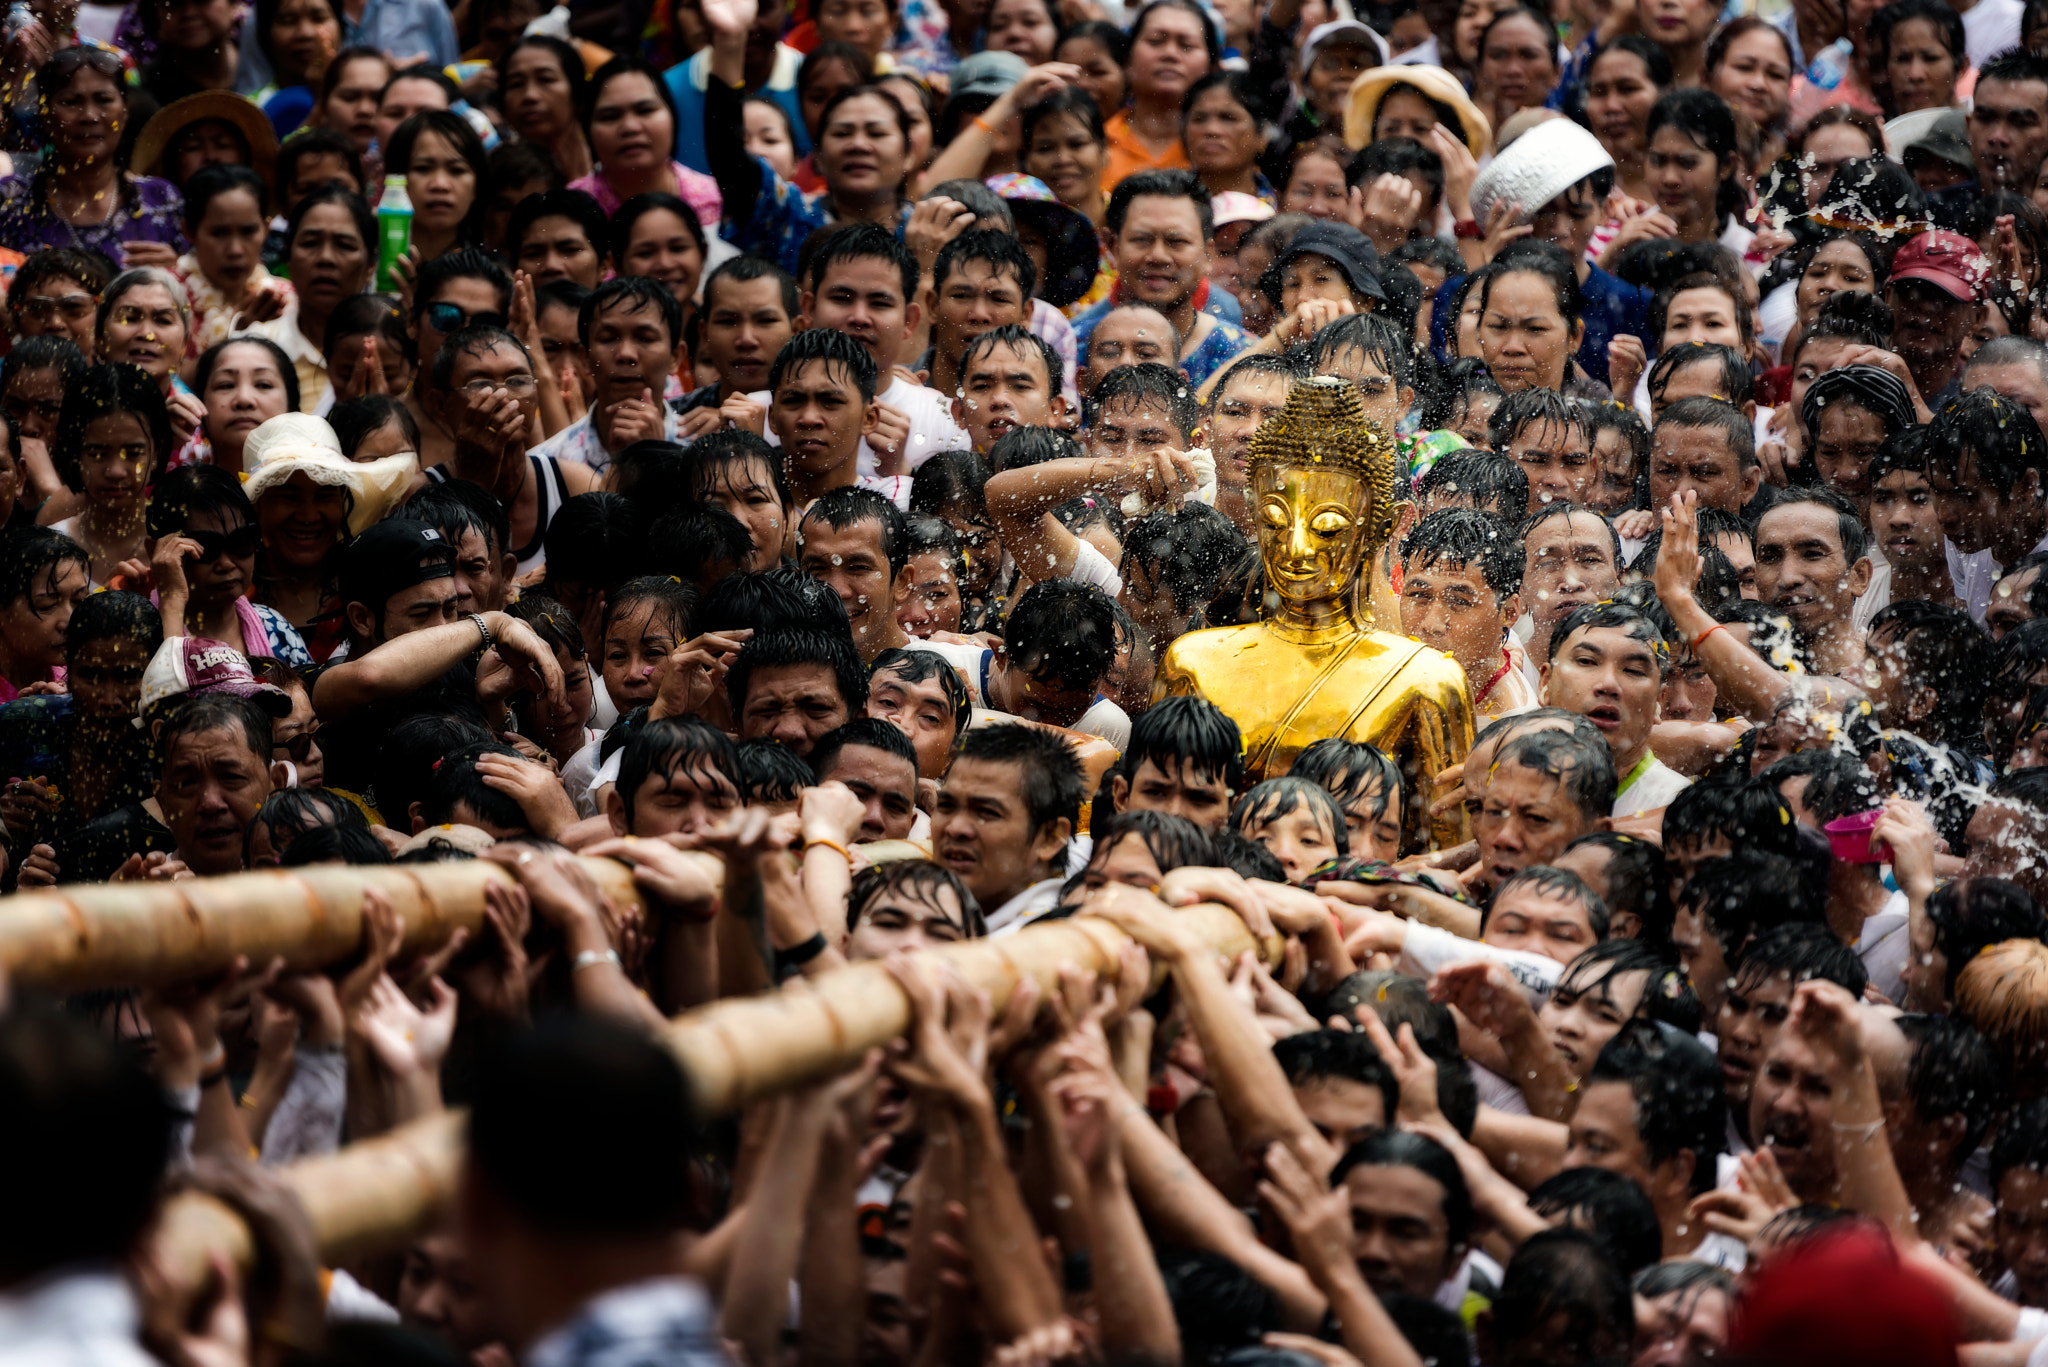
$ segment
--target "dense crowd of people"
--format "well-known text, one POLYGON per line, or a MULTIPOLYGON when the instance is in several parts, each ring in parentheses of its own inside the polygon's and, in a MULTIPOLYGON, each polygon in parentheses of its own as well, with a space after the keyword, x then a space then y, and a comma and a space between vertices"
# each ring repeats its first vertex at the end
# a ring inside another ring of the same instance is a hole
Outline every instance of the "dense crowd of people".
POLYGON ((534 0, 16 0, 0 29, 0 890, 28 895, 328 866, 496 865, 479 928, 423 946, 383 891, 362 894, 363 950, 324 971, 257 961, 58 996, 0 985, 0 1364, 275 1364, 1454 1367, 2048 1364, 2048 0, 1569 0, 582 0, 544 12, 534 0), (844 975, 911 1011, 894 1045, 730 1115, 704 1114, 661 1030, 681 1012, 844 975), (281 1170, 458 1109, 467 1152, 455 1198, 403 1245, 323 1247, 281 1170), (953 946, 1004 947, 1078 916, 1122 951, 991 995, 953 946), (157 1214, 194 1187, 235 1210, 251 1247, 194 1264, 157 1214), (639 900, 608 896, 587 858, 623 864, 639 900))

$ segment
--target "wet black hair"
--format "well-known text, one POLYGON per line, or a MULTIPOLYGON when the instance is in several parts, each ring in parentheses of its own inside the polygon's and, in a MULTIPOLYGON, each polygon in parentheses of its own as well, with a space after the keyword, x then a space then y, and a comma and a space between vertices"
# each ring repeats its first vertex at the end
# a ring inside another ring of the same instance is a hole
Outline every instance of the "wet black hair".
POLYGON ((1924 722, 1925 738, 1968 752, 1980 750, 1983 740, 1982 722, 1994 648, 1985 630, 1960 609, 1921 600, 1898 600, 1881 609, 1869 623, 1869 639, 1897 641, 1905 672, 1904 689, 1931 688, 1941 700, 1924 722))
POLYGON ((406 435, 412 448, 416 451, 421 441, 417 420, 402 400, 391 395, 365 395, 339 402, 329 413, 329 423, 335 432, 344 455, 351 458, 367 438, 395 421, 406 435))
POLYGON ((1399 1104, 1399 1082, 1367 1035, 1358 1031, 1325 1028, 1298 1033, 1274 1042, 1272 1053, 1293 1087, 1300 1088, 1327 1078, 1346 1080, 1377 1089, 1383 1098, 1385 1123, 1392 1124, 1399 1104))
POLYGON ((1254 823, 1266 823, 1288 815, 1304 806, 1317 813, 1321 822, 1329 827, 1335 853, 1340 858, 1349 852, 1349 835, 1342 811, 1329 791, 1319 784, 1303 778, 1290 775, 1266 780, 1252 787, 1232 806, 1229 817, 1230 830, 1242 835, 1248 834, 1246 828, 1254 823))
POLYGON ((683 323, 683 307, 668 286, 651 278, 632 275, 615 275, 592 290, 579 309, 577 329, 579 341, 587 348, 597 314, 623 303, 625 313, 643 312, 651 305, 662 321, 671 346, 680 341, 683 323))
POLYGON ((1511 763, 1536 771, 1556 781, 1588 822, 1605 819, 1612 809, 1617 781, 1611 749, 1601 740, 1590 741, 1575 730, 1547 729, 1516 734, 1499 747, 1495 763, 1496 770, 1511 763))
MULTIPOLYGON (((1007 324, 980 334, 968 342, 963 349, 959 364, 960 382, 964 386, 969 366, 975 358, 1000 346, 1007 346, 1019 354, 1038 360, 1042 366, 1049 394, 1060 395, 1063 378, 1063 363, 1057 351, 1034 332, 1021 324, 1007 324)), ((997 461, 997 469, 1009 468, 997 461)), ((990 458, 995 459, 993 449, 990 458)))
POLYGON ((733 742, 714 726, 693 717, 675 717, 647 721, 631 736, 621 758, 616 790, 621 798, 629 827, 633 820, 636 795, 648 777, 701 768, 732 783, 739 801, 748 800, 739 783, 737 758, 733 742))
POLYGON ((1481 1338, 1488 1341, 1487 1359, 1496 1362, 1533 1360, 1538 1347, 1562 1361, 1592 1362, 1626 1355, 1635 1334, 1634 1308, 1629 1285, 1603 1237, 1577 1228, 1550 1228, 1534 1234, 1519 1247, 1507 1265, 1481 1338))
POLYGON ((1144 362, 1113 369, 1098 382, 1086 402, 1090 427, 1100 424, 1105 410, 1117 403, 1145 404, 1149 402, 1165 410, 1185 441, 1191 438, 1200 418, 1200 407, 1194 396, 1194 387, 1178 369, 1155 362, 1144 362))
POLYGON ((939 893, 950 890, 961 907, 965 923, 961 928, 968 939, 984 938, 987 933, 984 910, 968 887, 948 868, 928 859, 909 859, 871 865, 855 875, 847 900, 847 925, 856 926, 869 907, 881 896, 899 894, 936 908, 940 906, 939 893))
POLYGON ((1400 547, 1401 560, 1424 570, 1441 563, 1456 567, 1477 566, 1487 586, 1502 603, 1521 589, 1525 563, 1521 544, 1512 527, 1490 514, 1467 508, 1443 508, 1426 515, 1403 540, 1400 547))
POLYGON ((2012 939, 2048 939, 2048 919, 2033 898, 2015 882, 1993 876, 1955 879, 1940 886, 1928 900, 1925 911, 1934 931, 1935 948, 1946 958, 1945 998, 1953 1001, 1956 979, 1964 967, 1990 946, 2012 939))
POLYGON ((232 514, 244 523, 254 522, 254 510, 237 476, 213 465, 195 464, 167 472, 152 489, 144 526, 152 539, 183 532, 194 516, 211 512, 232 514))
POLYGON ((747 805, 793 803, 799 801, 803 789, 814 785, 815 778, 807 761, 777 741, 761 738, 737 743, 734 747, 734 766, 731 776, 739 789, 741 802, 747 805))
POLYGON ((771 393, 780 389, 784 380, 797 367, 809 362, 822 362, 829 373, 836 368, 852 383, 864 404, 872 402, 878 390, 878 370, 872 354, 850 334, 830 329, 817 328, 796 332, 781 348, 771 365, 768 387, 771 393))
POLYGON ((1724 344, 1684 342, 1668 348, 1653 363, 1649 372, 1649 391, 1653 398, 1662 398, 1671 378, 1681 369, 1699 363, 1718 364, 1721 372, 1720 381, 1721 397, 1731 404, 1741 406, 1754 398, 1754 382, 1746 359, 1734 348, 1724 344))
POLYGON ((1186 818, 1162 812, 1146 810, 1116 813, 1095 822, 1090 834, 1093 842, 1088 864, 1069 877, 1060 890, 1061 905, 1071 905, 1084 891, 1088 873, 1101 867, 1125 837, 1139 838, 1162 874, 1184 867, 1217 867, 1218 861, 1213 835, 1186 818))
POLYGON ((1436 1181, 1444 1192, 1442 1208, 1453 1250, 1467 1243, 1473 1230, 1474 1213, 1469 1190, 1454 1156, 1436 1141, 1418 1133, 1391 1128, 1365 1138, 1345 1152, 1331 1172, 1328 1182, 1335 1189, 1352 1169, 1363 1166, 1411 1167, 1436 1181))
MULTIPOLYGON (((1127 176, 1114 187, 1105 207, 1104 225, 1112 236, 1120 235, 1133 200, 1141 196, 1186 199, 1192 202, 1198 214, 1202 239, 1213 239, 1215 229, 1211 195, 1207 187, 1191 169, 1141 171, 1127 176)), ((1173 0, 1175 4, 1190 0, 1173 0)), ((1155 5, 1167 0, 1154 0, 1155 5)))
POLYGON ((843 604, 829 587, 791 567, 780 564, 765 571, 736 573, 718 581, 703 593, 695 628, 698 633, 727 631, 743 628, 762 630, 784 627, 812 628, 850 637, 850 628, 843 604))
POLYGON ((1169 775, 1184 765, 1196 773, 1216 779, 1233 793, 1243 786, 1244 762, 1241 733, 1234 719, 1210 701, 1197 695, 1166 697, 1135 718, 1117 770, 1129 780, 1146 761, 1169 775))
POLYGON ((1489 419, 1488 438, 1497 450, 1512 442, 1524 429, 1533 425, 1548 424, 1564 432, 1575 429, 1585 434, 1590 449, 1591 429, 1583 404, 1548 388, 1532 387, 1506 396, 1489 419))
POLYGON ((793 321, 798 313, 800 300, 796 278, 773 261, 757 255, 744 254, 726 260, 708 272, 702 285, 703 308, 707 311, 714 307, 713 287, 720 281, 729 280, 744 283, 771 278, 777 282, 785 314, 793 321))
POLYGON ((991 764, 1012 764, 1018 767, 1018 794, 1023 800, 1034 835, 1062 818, 1077 832, 1084 784, 1083 770, 1067 740, 1051 729, 1018 722, 1006 722, 969 729, 961 743, 959 758, 991 764))
POLYGON ((1667 807, 1662 828, 1663 846, 1667 854, 1676 846, 1726 839, 1732 849, 1752 850, 1792 857, 1797 853, 1794 815, 1774 783, 1745 778, 1705 779, 1684 788, 1667 807))
POLYGON ((1099 588, 1063 578, 1035 582, 1015 604, 1004 626, 1004 640, 1010 664, 1030 678, 1058 683, 1069 688, 1098 687, 1115 665, 1118 631, 1114 601, 1099 588))
POLYGON ((1310 374, 1322 375, 1349 353, 1359 352, 1373 362, 1401 388, 1413 388, 1415 379, 1413 346, 1402 331, 1378 311, 1345 315, 1334 320, 1317 331, 1308 347, 1307 366, 1310 374))
POLYGON ((823 735, 815 742, 808 761, 816 782, 823 783, 831 771, 841 751, 849 745, 879 750, 909 763, 914 772, 918 763, 916 753, 905 733, 889 721, 857 715, 843 725, 823 735))
POLYGON ((1547 1220, 1556 1220, 1561 1227, 1580 1230, 1598 1238, 1625 1277, 1659 1263, 1663 1236, 1655 1208, 1641 1185, 1631 1178, 1601 1167, 1583 1166, 1565 1169, 1531 1189, 1528 1198, 1530 1209, 1547 1220))
POLYGON ((890 499, 865 488, 847 486, 828 490, 815 500, 800 522, 798 532, 800 543, 804 527, 816 520, 835 531, 846 531, 862 523, 878 523, 880 548, 893 580, 902 573, 910 554, 908 529, 903 514, 890 499))
POLYGON ((1895 1019, 1913 1049, 1906 1076, 1906 1090, 1919 1123, 1931 1127, 1951 1116, 1961 1115, 1964 1130, 1950 1150, 1935 1160, 1953 1176, 1977 1149, 2004 1097, 2000 1061, 1990 1042, 1971 1025, 1957 1016, 1908 1013, 1895 1019))
POLYGON ((1483 932, 1495 908, 1508 893, 1527 887, 1542 897, 1575 901, 1585 909, 1595 942, 1606 939, 1612 916, 1603 899, 1574 873, 1547 865, 1531 865, 1515 872, 1495 889, 1482 911, 1480 925, 1483 932))
POLYGON ((903 286, 902 297, 905 302, 916 301, 920 274, 916 258, 894 234, 869 222, 842 223, 807 240, 802 273, 805 288, 815 293, 821 286, 831 266, 842 263, 870 259, 883 260, 896 267, 903 286))
POLYGON ((941 249, 933 267, 933 290, 936 297, 952 273, 968 262, 985 263, 996 274, 1009 273, 1018 284, 1022 298, 1028 302, 1036 288, 1038 276, 1037 267, 1014 233, 995 229, 971 228, 951 240, 941 249))
POLYGON ((1661 848, 1654 842, 1621 832, 1597 831, 1578 837, 1566 847, 1567 852, 1582 847, 1597 847, 1607 852, 1606 891, 1603 897, 1613 915, 1628 911, 1636 915, 1641 925, 1638 940, 1657 947, 1668 943, 1674 915, 1669 899, 1669 876, 1661 848))
POLYGON ((1518 462, 1505 455, 1473 447, 1449 452, 1438 458, 1416 482, 1416 496, 1424 502, 1436 497, 1471 501, 1472 508, 1511 521, 1522 518, 1530 501, 1528 476, 1518 462))
POLYGON ((1678 893, 1678 904, 1701 912, 1705 931, 1715 936, 1728 963, 1739 963, 1752 937, 1778 925, 1823 922, 1823 906, 1801 864, 1790 858, 1745 847, 1731 854, 1703 860, 1678 893))
POLYGON ((1975 481, 1996 491, 2002 500, 2011 498, 2030 472, 2048 487, 2048 447, 2031 412, 2024 406, 1987 388, 1965 391, 1942 406, 1930 426, 1929 467, 1941 469, 1950 483, 1963 484, 1962 466, 1966 455, 1971 456, 1975 481))
POLYGON ((1823 923, 1798 922, 1774 926, 1757 933, 1731 965, 1731 982, 1737 991, 1751 990, 1782 974, 1794 986, 1807 981, 1825 981, 1835 983, 1860 1001, 1867 985, 1867 972, 1860 957, 1823 923))
POLYGON ((824 666, 832 676, 850 718, 864 713, 868 688, 867 670, 853 647, 850 635, 843 627, 836 630, 807 626, 783 626, 759 629, 738 653, 726 676, 727 692, 735 717, 744 713, 748 683, 755 668, 801 665, 824 666))
POLYGON ((1717 1181, 1716 1159, 1726 1146, 1726 1095, 1716 1056, 1690 1032, 1657 1021, 1631 1020, 1603 1046, 1587 1078, 1588 1086, 1604 1082, 1628 1083, 1635 1098, 1636 1128, 1650 1162, 1661 1165, 1690 1149, 1695 1160, 1691 1186, 1695 1194, 1711 1189, 1717 1181))
POLYGON ((972 702, 965 685, 944 657, 930 650, 913 645, 905 648, 888 648, 879 653, 870 668, 870 693, 874 689, 876 676, 886 671, 910 683, 920 683, 933 678, 938 679, 954 718, 954 746, 956 750, 966 734, 972 712, 972 702))

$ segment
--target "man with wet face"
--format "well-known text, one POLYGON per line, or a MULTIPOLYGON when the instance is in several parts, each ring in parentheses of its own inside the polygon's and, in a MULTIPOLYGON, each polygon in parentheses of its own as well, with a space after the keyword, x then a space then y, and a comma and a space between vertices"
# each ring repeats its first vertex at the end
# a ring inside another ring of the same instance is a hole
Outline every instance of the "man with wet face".
POLYGON ((463 479, 452 479, 426 487, 406 502, 397 514, 436 527, 454 549, 458 612, 502 610, 508 603, 518 560, 505 548, 509 537, 509 520, 502 505, 480 486, 463 479))
POLYGON ((1973 389, 1938 407, 1929 432, 1926 471, 1944 532, 1952 547, 1950 570, 1962 569, 1954 588, 1973 617, 1982 620, 1988 606, 1991 587, 2006 566, 2016 564, 2028 554, 2048 549, 2048 453, 2039 427, 2026 407, 1989 389, 1973 389))
POLYGON ((1843 1177, 1835 1155, 1843 1131, 1861 1131, 1869 1124, 1885 1128, 1886 1117, 1879 1091, 1879 1076, 1890 1071, 1901 1081, 1907 1048, 1895 1024, 1880 1017, 1833 982, 1809 981, 1796 988, 1787 1024, 1765 1054, 1763 1066, 1751 1089, 1750 1132, 1760 1150, 1768 1145, 1794 1197, 1803 1203, 1840 1204, 1843 1177))
POLYGON ((965 686, 943 656, 916 647, 882 652, 871 669, 867 716, 890 722, 909 737, 917 757, 919 778, 929 781, 943 777, 972 712, 965 686))
POLYGON ((933 320, 931 348, 918 367, 926 373, 930 386, 945 396, 959 398, 964 377, 961 367, 969 343, 986 333, 1007 326, 1024 326, 1030 321, 1032 292, 1037 282, 1037 269, 1013 233, 974 227, 951 240, 940 252, 933 267, 933 320))
POLYGON ((1543 667, 1539 702, 1583 715, 1602 733, 1611 750, 1619 781, 1611 815, 1619 818, 1661 809, 1690 782, 1657 759, 1649 745, 1651 730, 1661 718, 1660 697, 1668 665, 1668 647, 1654 619, 1628 604, 1607 602, 1573 611, 1552 634, 1548 660, 1543 667))
POLYGON ((1107 779, 1108 812, 1152 811, 1181 817, 1212 834, 1224 828, 1232 803, 1243 785, 1243 747, 1237 723, 1211 701, 1195 695, 1164 698, 1133 721, 1129 743, 1107 779))
POLYGON ((1464 1262, 1472 1224, 1471 1196, 1453 1156, 1423 1135, 1387 1128, 1366 1136, 1346 1152, 1331 1173, 1330 1186, 1343 1193, 1350 1208, 1353 1258, 1368 1285, 1381 1296, 1402 1293, 1427 1299, 1435 1298, 1464 1262))
POLYGON ((1570 1122, 1565 1168, 1593 1166, 1631 1178, 1642 1187, 1657 1212, 1666 1258, 1690 1257, 1710 1235, 1703 1221, 1688 1216, 1690 1200, 1715 1184, 1717 1159, 1724 1147, 1726 1109, 1711 1053, 1698 1040, 1670 1026, 1646 1019, 1626 1022, 1595 1059, 1570 1122))
POLYGON ((742 740, 772 739, 807 759, 818 739, 863 713, 867 699, 867 672, 848 636, 833 629, 790 626, 759 630, 743 647, 725 675, 727 691, 742 740))
POLYGON ((1082 769, 1066 739, 1045 727, 996 722, 969 731, 941 787, 931 825, 936 861, 957 875, 982 906, 990 908, 986 921, 992 935, 1020 926, 1055 906, 1065 867, 1067 848, 1077 825, 1083 782, 1082 769))
POLYGON ((155 797, 171 836, 172 855, 201 877, 240 872, 244 866, 244 831, 273 788, 269 762, 271 719, 256 702, 227 692, 199 694, 178 705, 166 720, 157 742, 161 770, 155 797))
POLYGON ((1287 396, 1301 370, 1289 357, 1250 353, 1234 362, 1211 393, 1198 442, 1211 450, 1216 464, 1217 494, 1215 506, 1233 521, 1249 538, 1257 536, 1246 496, 1251 441, 1261 424, 1284 411, 1287 396))
POLYGON ((1579 404, 1549 389, 1531 388, 1507 396, 1488 421, 1492 448, 1518 462, 1529 480, 1530 500, 1526 511, 1532 513, 1552 503, 1584 504, 1599 470, 1593 454, 1591 426, 1579 404))
POLYGON ((728 736, 697 718, 661 718, 648 721, 632 735, 620 757, 618 781, 603 792, 604 811, 614 835, 647 838, 669 835, 702 836, 743 803, 737 781, 738 757, 728 736))
POLYGON ((1807 923, 1773 927, 1758 935, 1745 951, 1721 995, 1719 1009, 1708 1023, 1717 1042, 1719 1068, 1730 1121, 1729 1149, 1738 1153, 1751 1147, 1749 1104, 1755 1075, 1785 1024, 1794 991, 1801 982, 1815 980, 1834 982, 1860 999, 1867 981, 1861 960, 1823 924, 1807 923))
POLYGON ((902 514, 892 502, 869 489, 841 487, 819 496, 798 527, 799 565, 804 572, 833 590, 847 611, 854 646, 868 665, 885 650, 905 648, 912 641, 897 619, 897 611, 907 599, 910 585, 907 573, 909 533, 902 514))
POLYGON ((1995 644, 2017 628, 2041 615, 2035 609, 2036 591, 2044 572, 2048 572, 2048 552, 2033 552, 1994 582, 1982 626, 1995 644))
POLYGON ((909 839, 916 820, 917 756, 907 737, 890 723, 861 716, 818 739, 809 758, 818 785, 833 782, 845 785, 864 806, 857 838, 862 842, 909 839))
POLYGON ((1474 831, 1480 854, 1476 880, 1495 887, 1525 868, 1546 863, 1581 835, 1606 828, 1617 782, 1610 746, 1589 741, 1572 730, 1544 729, 1518 734, 1501 746, 1487 776, 1474 831))
POLYGON ((874 402, 879 376, 869 352, 847 334, 817 329, 796 334, 777 354, 768 379, 773 401, 768 415, 769 439, 782 449, 785 473, 794 506, 805 507, 829 490, 859 485, 883 492, 902 509, 908 506, 909 480, 882 476, 868 481, 857 472, 861 439, 876 430, 880 414, 874 402))
MULTIPOLYGON (((868 349, 887 384, 875 396, 880 420, 873 438, 863 438, 860 457, 861 475, 898 474, 913 471, 935 452, 960 448, 967 436, 952 416, 950 397, 920 384, 894 368, 904 359, 903 350, 922 322, 917 260, 894 234, 871 223, 851 222, 830 229, 811 243, 795 326, 800 330, 820 328, 847 333, 868 349)), ((767 405, 767 397, 753 394, 754 401, 767 405)))
POLYGON ((1297 1104, 1320 1134, 1340 1151, 1386 1129, 1396 1113, 1400 1085, 1366 1034, 1350 1030, 1322 1029, 1299 1033, 1275 1042, 1273 1056, 1287 1076, 1297 1104))
POLYGON ((1672 496, 1689 489, 1697 495, 1699 506, 1717 508, 1738 517, 1756 496, 1763 480, 1755 454, 1753 426, 1737 407, 1711 398, 1681 399, 1665 410, 1653 430, 1649 480, 1652 509, 1668 508, 1672 496))
POLYGON ((1111 309, 1090 334, 1086 363, 1077 376, 1077 387, 1084 400, 1104 375, 1121 366, 1152 362, 1174 367, 1179 357, 1180 338, 1163 313, 1149 304, 1126 304, 1111 309))
POLYGON ((1985 189, 2011 190, 2023 195, 2031 193, 2048 150, 2048 62, 2036 55, 2016 49, 1982 64, 1966 125, 1980 185, 1985 189))
POLYGON ((845 958, 853 962, 881 959, 893 953, 929 950, 984 937, 989 933, 979 901, 962 880, 941 864, 924 860, 903 860, 869 867, 855 878, 848 899, 850 927, 845 958))
POLYGON ((1963 369, 1960 347, 1971 325, 1990 272, 1987 262, 1975 243, 1959 233, 1935 230, 1911 237, 1894 258, 1884 297, 1894 312, 1893 346, 1903 359, 1919 393, 1936 410, 1960 388, 1963 369))
POLYGON ((1576 609, 1611 598, 1620 588, 1620 543, 1611 525, 1596 513, 1573 505, 1552 503, 1533 514, 1520 526, 1525 563, 1520 596, 1535 628, 1526 645, 1525 670, 1532 692, 1541 685, 1539 662, 1548 658, 1553 631, 1576 609))
POLYGON ((1854 628, 1855 600, 1868 588, 1872 571, 1866 551, 1866 533, 1853 505, 1840 495, 1821 487, 1784 491, 1756 525, 1755 544, 1757 586, 1761 602, 1786 614, 1816 673, 1846 675, 1864 660, 1863 642, 1854 628))
POLYGON ((986 456, 1004 435, 1020 428, 1064 428, 1070 412, 1058 385, 1059 365, 1056 351, 1023 326, 1008 324, 986 331, 967 344, 961 359, 961 377, 958 395, 951 400, 951 413, 978 454, 986 456))
POLYGON ((1448 508, 1428 515, 1402 542, 1401 626, 1403 634, 1455 657, 1464 673, 1478 723, 1533 708, 1537 701, 1504 645, 1507 631, 1521 613, 1522 554, 1507 525, 1489 515, 1468 509, 1448 508))

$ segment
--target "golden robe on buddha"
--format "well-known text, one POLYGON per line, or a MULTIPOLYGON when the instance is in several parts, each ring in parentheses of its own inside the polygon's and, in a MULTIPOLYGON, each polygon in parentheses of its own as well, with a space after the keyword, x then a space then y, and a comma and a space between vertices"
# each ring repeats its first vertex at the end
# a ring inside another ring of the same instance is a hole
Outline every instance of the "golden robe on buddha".
MULTIPOLYGON (((1265 621, 1188 633, 1173 643, 1159 664, 1155 695, 1200 694, 1234 718, 1244 736, 1248 782, 1285 775, 1303 747, 1330 736, 1374 744, 1399 762, 1409 787, 1403 847, 1417 847, 1424 829, 1434 773, 1463 759, 1473 740, 1472 710, 1463 671, 1453 657, 1362 623, 1353 608, 1354 589, 1391 535, 1397 509, 1394 493, 1395 454, 1387 437, 1364 418, 1355 389, 1340 379, 1314 378, 1296 384, 1283 413, 1265 422, 1253 440, 1248 491, 1267 581, 1265 621)), ((1445 848, 1466 838, 1462 812, 1430 824, 1431 844, 1445 848)))

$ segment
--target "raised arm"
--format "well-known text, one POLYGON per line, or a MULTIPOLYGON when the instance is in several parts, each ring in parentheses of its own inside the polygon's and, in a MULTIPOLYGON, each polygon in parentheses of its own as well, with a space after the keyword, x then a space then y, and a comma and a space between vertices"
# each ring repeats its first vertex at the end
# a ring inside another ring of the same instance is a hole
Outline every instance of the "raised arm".
POLYGON ((1070 576, 1075 569, 1079 539, 1049 512, 1069 500, 1093 493, 1118 495, 1140 489, 1156 502, 1165 502, 1196 487, 1192 460, 1186 454, 1163 447, 1142 455, 1116 458, 1079 457, 1052 461, 995 475, 985 486, 986 504, 1002 543, 1027 578, 1036 581, 1070 576))
POLYGON ((700 12, 712 36, 704 118, 706 129, 728 130, 726 135, 705 138, 708 166, 719 185, 727 217, 738 222, 751 215, 760 195, 764 173, 763 164, 746 151, 738 132, 743 126, 746 40, 758 14, 758 0, 702 0, 700 12))
POLYGON ((557 708, 563 704, 563 676, 552 651, 525 622, 501 612, 481 613, 482 631, 473 617, 400 635, 358 657, 349 659, 322 672, 314 684, 313 703, 320 716, 329 722, 350 716, 373 703, 414 693, 483 647, 492 655, 509 671, 509 685, 545 695, 557 708))
POLYGON ((1695 495, 1689 491, 1673 496, 1670 507, 1661 513, 1662 537, 1655 574, 1656 593, 1681 634, 1714 679, 1719 695, 1730 700, 1738 711, 1755 723, 1767 720, 1790 685, 1786 676, 1773 669, 1750 645, 1740 627, 1723 630, 1698 602, 1693 591, 1701 569, 1695 495))

